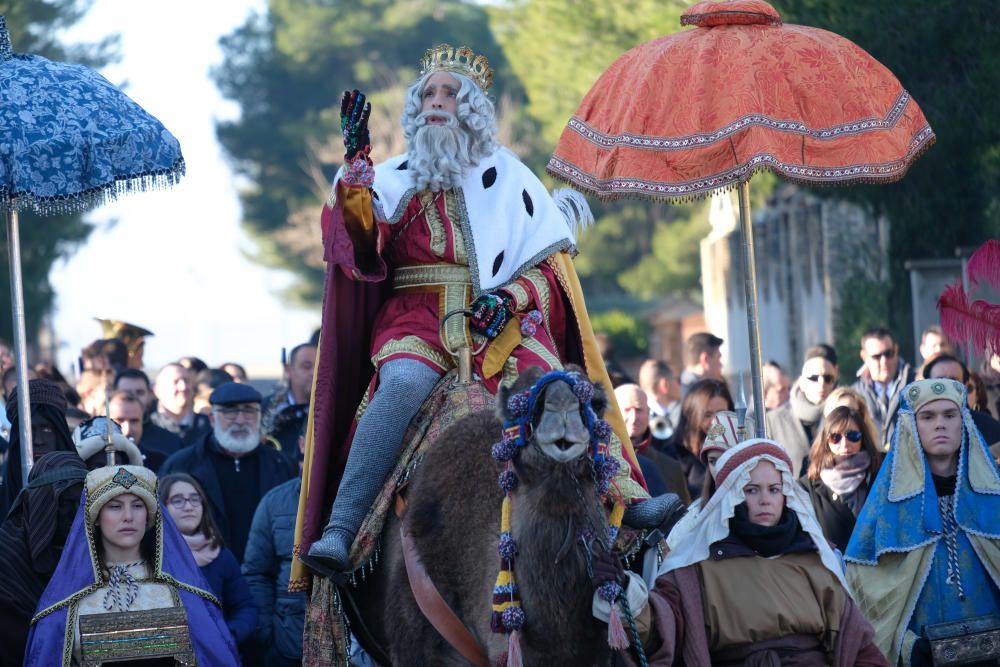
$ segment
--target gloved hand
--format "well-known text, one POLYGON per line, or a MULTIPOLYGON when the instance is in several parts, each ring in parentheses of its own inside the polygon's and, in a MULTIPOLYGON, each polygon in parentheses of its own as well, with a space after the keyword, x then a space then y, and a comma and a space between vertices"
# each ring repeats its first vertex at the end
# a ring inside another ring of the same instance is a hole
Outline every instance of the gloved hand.
POLYGON ((605 551, 599 555, 595 555, 592 561, 592 583, 595 589, 608 582, 613 582, 623 586, 626 579, 625 571, 620 559, 615 555, 613 551, 605 551))
POLYGON ((366 96, 356 89, 352 91, 345 91, 342 99, 341 112, 341 128, 345 144, 345 157, 347 162, 351 162, 360 153, 366 154, 370 149, 370 136, 368 128, 368 122, 371 110, 371 104, 366 102, 366 96))
POLYGON ((929 640, 922 636, 914 642, 911 657, 911 667, 932 667, 934 664, 932 652, 929 640))
POLYGON ((471 306, 470 326, 474 331, 491 339, 498 336, 512 316, 512 308, 514 304, 514 297, 508 292, 502 289, 483 294, 471 306))

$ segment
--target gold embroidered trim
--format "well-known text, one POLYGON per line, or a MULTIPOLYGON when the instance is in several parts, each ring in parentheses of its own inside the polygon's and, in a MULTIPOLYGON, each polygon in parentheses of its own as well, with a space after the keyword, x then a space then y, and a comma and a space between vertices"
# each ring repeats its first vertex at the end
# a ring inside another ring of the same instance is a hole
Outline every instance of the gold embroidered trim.
POLYGON ((467 265, 441 264, 420 265, 397 267, 394 272, 393 285, 394 289, 401 289, 415 287, 447 285, 459 285, 463 287, 470 286, 471 275, 467 265))
POLYGON ((547 348, 534 338, 529 337, 522 340, 521 346, 541 358, 545 363, 549 365, 550 370, 562 370, 563 366, 559 359, 550 352, 547 348))
POLYGON ((500 385, 508 388, 514 384, 520 376, 517 367, 517 361, 515 357, 511 356, 504 362, 502 376, 500 381, 500 385))
POLYGON ((392 339, 386 342, 374 357, 371 358, 376 367, 384 360, 392 355, 402 353, 411 354, 429 361, 444 371, 450 370, 454 365, 449 357, 432 347, 416 336, 407 336, 402 339, 392 339))
POLYGON ((531 302, 531 296, 526 288, 516 282, 514 282, 507 286, 505 289, 513 295, 515 302, 515 312, 524 311, 531 302))
POLYGON ((359 421, 368 407, 369 399, 369 394, 367 390, 362 397, 361 402, 360 402, 355 415, 355 421, 359 421))
MULTIPOLYGON (((451 224, 453 239, 452 248, 454 256, 456 262, 463 264, 468 264, 468 256, 462 224, 451 224)), ((450 189, 445 196, 445 212, 449 222, 453 221, 453 212, 460 212, 461 208, 454 192, 450 189)))
POLYGON ((649 494, 635 481, 631 477, 631 467, 624 457, 621 440, 613 432, 608 443, 608 453, 618 461, 619 469, 613 481, 621 493, 626 504, 637 498, 648 498, 649 494))
POLYGON ((423 191, 418 195, 420 200, 426 223, 430 236, 430 248, 433 253, 439 257, 444 258, 447 244, 447 236, 445 228, 436 206, 436 197, 435 193, 428 191, 423 191))

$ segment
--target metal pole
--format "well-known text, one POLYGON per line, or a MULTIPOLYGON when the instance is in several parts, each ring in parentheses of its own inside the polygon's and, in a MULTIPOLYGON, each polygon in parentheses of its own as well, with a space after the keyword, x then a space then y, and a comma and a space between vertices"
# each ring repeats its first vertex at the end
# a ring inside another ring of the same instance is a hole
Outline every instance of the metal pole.
POLYGON ((30 414, 25 317, 21 265, 18 214, 12 203, 7 212, 7 232, 14 333, 15 358, 16 368, 19 428, 22 462, 22 477, 24 486, 28 485, 28 475, 33 463, 33 448, 31 438, 32 431, 30 414))
POLYGON ((755 437, 762 438, 766 436, 764 413, 765 413, 762 384, 762 368, 757 293, 756 265, 754 250, 752 220, 749 195, 749 182, 744 182, 739 185, 739 208, 741 241, 749 343, 751 366, 752 395, 755 413, 755 437))

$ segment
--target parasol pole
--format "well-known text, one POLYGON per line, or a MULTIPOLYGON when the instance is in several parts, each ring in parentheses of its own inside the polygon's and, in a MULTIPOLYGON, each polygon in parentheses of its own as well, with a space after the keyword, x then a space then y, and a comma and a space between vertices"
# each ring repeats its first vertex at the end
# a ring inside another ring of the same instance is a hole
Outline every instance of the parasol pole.
POLYGON ((754 249, 752 219, 750 208, 749 181, 739 183, 739 207, 741 242, 744 271, 744 280, 750 353, 751 369, 752 395, 755 413, 755 437, 760 438, 766 437, 762 383, 762 367, 757 295, 756 263, 754 249))
POLYGON ((14 202, 11 200, 7 213, 7 231, 10 279, 12 302, 18 406, 19 430, 22 461, 22 470, 23 486, 27 486, 29 472, 33 464, 33 448, 31 438, 31 423, 27 366, 27 356, 25 326, 25 313, 22 280, 18 213, 14 202))

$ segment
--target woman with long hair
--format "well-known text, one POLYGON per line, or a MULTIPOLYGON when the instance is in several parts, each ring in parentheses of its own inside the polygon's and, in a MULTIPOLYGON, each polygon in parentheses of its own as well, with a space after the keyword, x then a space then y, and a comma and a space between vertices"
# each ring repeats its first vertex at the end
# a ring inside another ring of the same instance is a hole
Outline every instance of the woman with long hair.
POLYGON ((860 392, 852 387, 839 387, 828 396, 824 404, 823 412, 824 420, 836 407, 845 406, 858 413, 862 421, 862 430, 868 434, 872 442, 879 443, 879 433, 866 401, 860 392))
POLYGON ((859 412, 846 406, 835 407, 826 417, 811 447, 809 465, 802 483, 808 492, 824 535, 841 551, 845 550, 852 534, 856 519, 867 497, 868 492, 878 472, 882 458, 868 429, 864 428, 864 419, 859 412))
POLYGON ((256 628, 258 612, 248 585, 240 570, 240 565, 231 551, 224 546, 220 531, 213 518, 202 486, 194 477, 183 473, 175 473, 164 476, 159 485, 159 498, 181 533, 211 590, 220 599, 226 623, 237 644, 242 644, 252 637, 256 628))
POLYGON ((686 476, 689 492, 692 498, 698 498, 702 492, 707 468, 700 458, 701 449, 716 413, 726 410, 730 411, 734 410, 734 402, 725 382, 714 379, 704 379, 696 382, 689 389, 682 402, 680 419, 673 435, 662 447, 662 451, 680 462, 686 476))
POLYGON ((230 667, 240 664, 236 648, 226 628, 217 598, 205 588, 204 581, 172 521, 161 510, 156 497, 157 477, 143 466, 118 465, 99 468, 86 475, 84 494, 53 577, 41 597, 31 626, 24 667, 48 667, 92 664, 113 655, 117 659, 151 659, 196 661, 199 667, 230 667))

